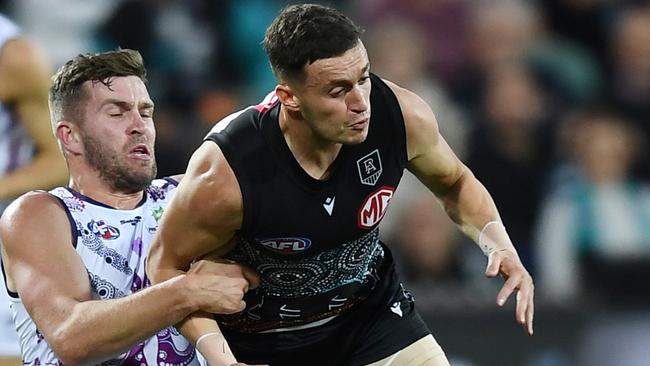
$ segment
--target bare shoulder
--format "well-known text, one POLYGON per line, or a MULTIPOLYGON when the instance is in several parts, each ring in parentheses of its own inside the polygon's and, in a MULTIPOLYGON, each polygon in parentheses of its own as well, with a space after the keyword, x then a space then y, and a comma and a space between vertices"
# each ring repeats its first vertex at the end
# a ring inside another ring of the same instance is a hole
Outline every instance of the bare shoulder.
POLYGON ((439 138, 439 130, 437 121, 435 116, 429 105, 419 96, 415 93, 394 83, 384 79, 383 81, 389 86, 396 96, 403 114, 407 137, 408 159, 411 160, 425 152, 424 150, 436 145, 439 138))
POLYGON ((241 216, 243 212, 242 196, 237 179, 231 167, 217 144, 211 141, 206 141, 197 149, 190 160, 187 171, 179 185, 177 194, 187 201, 192 211, 197 214, 196 217, 204 217, 210 221, 205 224, 215 224, 219 222, 227 227, 235 226, 237 229, 241 222, 241 216))
POLYGON ((241 194, 235 175, 216 143, 207 140, 192 155, 185 174, 163 216, 149 255, 150 263, 156 263, 160 267, 162 262, 173 261, 186 266, 194 259, 225 245, 240 227, 243 221, 243 206, 241 194))
POLYGON ((19 295, 28 311, 44 334, 52 334, 53 328, 65 321, 68 307, 78 302, 92 299, 87 270, 72 244, 72 235, 69 221, 64 208, 56 197, 45 192, 29 192, 19 198, 10 205, 0 220, 0 230, 3 241, 3 262, 5 266, 7 284, 19 295))
POLYGON ((213 193, 231 193, 239 190, 237 180, 233 171, 221 150, 217 144, 211 141, 206 141, 197 149, 190 160, 186 173, 181 183, 190 182, 199 186, 200 192, 208 194, 213 193))
MULTIPOLYGON (((33 237, 44 237, 55 238, 60 233, 66 233, 70 237, 68 219, 64 210, 57 198, 47 192, 39 191, 33 191, 25 194, 18 198, 8 206, 0 219, 0 232, 2 236, 4 244, 8 247, 15 245, 21 245, 33 237)), ((46 240, 46 242, 51 242, 51 240, 46 240)))

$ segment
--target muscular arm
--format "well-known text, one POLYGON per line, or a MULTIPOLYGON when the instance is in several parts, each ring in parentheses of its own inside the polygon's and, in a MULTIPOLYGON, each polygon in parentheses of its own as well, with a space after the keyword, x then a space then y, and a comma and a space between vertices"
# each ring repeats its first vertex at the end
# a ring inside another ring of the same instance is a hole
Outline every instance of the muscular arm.
POLYGON ((5 212, 0 221, 0 232, 3 242, 3 258, 10 277, 29 314, 53 350, 65 364, 94 363, 125 351, 141 340, 154 334, 161 329, 174 324, 199 308, 197 299, 191 295, 197 292, 198 280, 189 275, 179 277, 160 285, 151 287, 124 298, 109 300, 92 300, 91 289, 86 268, 73 247, 69 222, 63 209, 55 198, 44 192, 29 193, 15 201, 5 212))
POLYGON ((439 198, 449 216, 463 232, 477 243, 488 257, 486 275, 493 277, 500 273, 508 280, 497 296, 497 303, 502 306, 513 291, 518 290, 516 315, 518 322, 527 327, 528 332, 532 335, 533 303, 533 288, 532 279, 521 263, 516 251, 500 220, 496 205, 488 192, 472 173, 455 155, 439 132, 437 121, 429 106, 413 93, 388 82, 397 97, 403 112, 407 138, 408 168, 421 182, 439 198))
POLYGON ((243 209, 241 193, 233 172, 216 144, 212 142, 205 142, 199 147, 190 160, 186 173, 180 183, 174 197, 165 212, 150 251, 148 269, 153 281, 157 282, 173 277, 189 268, 193 260, 226 245, 241 225, 243 209))
POLYGON ((67 170, 62 156, 58 149, 51 130, 47 96, 51 71, 41 52, 29 42, 19 39, 8 42, 0 53, 0 101, 14 106, 20 121, 35 144, 36 154, 31 163, 2 177, 0 181, 0 200, 14 197, 31 190, 49 188, 64 183, 67 176, 67 170))
MULTIPOLYGON (((198 148, 190 160, 187 171, 163 217, 160 227, 149 254, 148 273, 153 284, 180 275, 189 268, 193 260, 209 253, 218 254, 227 250, 227 245, 241 224, 243 217, 243 206, 241 192, 234 174, 218 146, 212 142, 206 142, 198 148)), ((204 334, 213 333, 220 334, 218 327, 211 315, 197 313, 178 325, 179 330, 194 343, 204 334)), ((201 350, 209 361, 213 356, 229 364, 236 361, 229 351, 213 355, 205 353, 224 349, 225 341, 222 336, 210 336, 201 341, 201 350)), ((246 306, 242 300, 235 311, 240 311, 246 306)), ((241 276, 246 274, 239 272, 232 275, 241 276)))
POLYGON ((478 243, 480 232, 487 223, 498 219, 498 213, 492 198, 484 187, 454 153, 439 132, 437 122, 433 113, 427 104, 416 95, 409 91, 393 84, 389 84, 398 97, 404 116, 407 136, 408 168, 414 175, 440 199, 447 213, 465 234, 478 243))

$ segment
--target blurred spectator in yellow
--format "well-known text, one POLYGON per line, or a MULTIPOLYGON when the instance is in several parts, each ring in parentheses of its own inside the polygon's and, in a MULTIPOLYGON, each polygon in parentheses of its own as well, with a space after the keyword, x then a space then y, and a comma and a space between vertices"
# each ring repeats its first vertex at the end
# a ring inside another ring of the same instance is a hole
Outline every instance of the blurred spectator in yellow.
MULTIPOLYGON (((13 198, 29 190, 49 188, 66 180, 67 174, 64 162, 51 133, 47 100, 47 89, 49 85, 50 67, 43 53, 32 43, 19 37, 18 28, 6 18, 0 15, 0 193, 0 202, 13 198)), ((3 207, 0 203, 0 212, 3 207)))
POLYGON ((630 169, 640 150, 641 137, 629 124, 615 113, 595 111, 583 112, 573 117, 568 125, 569 131, 566 145, 571 147, 571 161, 558 180, 557 186, 546 198, 538 228, 537 249, 542 299, 565 304, 579 298, 580 302, 624 306, 635 304, 650 304, 650 293, 647 288, 650 277, 650 185, 630 176, 630 169))
MULTIPOLYGON (((21 38, 18 27, 8 19, 0 14, 0 214, 13 198, 30 190, 50 188, 66 181, 67 175, 65 164, 51 132, 47 95, 49 85, 50 67, 44 55, 33 43, 21 38)), ((3 293, 0 297, 0 359, 4 356, 18 356, 20 352, 10 316, 7 294, 3 293)), ((20 364, 19 359, 9 362, 20 364)))

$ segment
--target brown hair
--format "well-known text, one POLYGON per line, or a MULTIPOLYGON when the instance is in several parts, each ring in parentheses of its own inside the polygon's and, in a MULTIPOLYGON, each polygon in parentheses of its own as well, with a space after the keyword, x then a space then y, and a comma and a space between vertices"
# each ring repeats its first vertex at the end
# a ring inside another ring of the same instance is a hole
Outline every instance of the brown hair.
POLYGON ((263 44, 276 77, 281 81, 287 79, 299 81, 304 81, 303 67, 317 60, 339 56, 357 45, 363 30, 344 14, 335 9, 313 4, 302 4, 285 7, 267 29, 263 44))
POLYGON ((99 53, 93 53, 81 54, 65 63, 53 77, 53 81, 49 91, 49 102, 52 125, 62 120, 66 120, 79 124, 83 122, 81 106, 87 97, 82 87, 86 81, 101 82, 110 89, 113 77, 130 76, 137 76, 146 83, 146 72, 141 54, 137 51, 128 49, 117 49, 117 50, 99 53))

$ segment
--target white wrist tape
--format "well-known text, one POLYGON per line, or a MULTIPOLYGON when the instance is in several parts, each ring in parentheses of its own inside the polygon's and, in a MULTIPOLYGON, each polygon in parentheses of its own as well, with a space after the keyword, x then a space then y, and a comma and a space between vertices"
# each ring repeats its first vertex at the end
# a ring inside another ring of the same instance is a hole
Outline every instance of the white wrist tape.
POLYGON ((197 349, 199 349, 200 345, 200 342, 207 338, 207 337, 214 336, 220 336, 222 339, 223 337, 222 333, 218 332, 209 332, 211 333, 207 333, 199 337, 196 342, 195 347, 197 349))
POLYGON ((504 226, 501 221, 494 220, 489 222, 484 226, 479 235, 478 242, 479 246, 485 255, 488 256, 493 252, 497 250, 497 244, 498 236, 504 236, 507 241, 508 237, 504 226), (492 229, 489 234, 488 229, 492 229))

